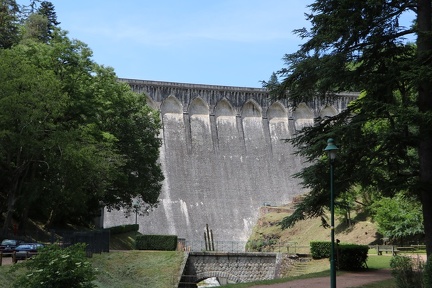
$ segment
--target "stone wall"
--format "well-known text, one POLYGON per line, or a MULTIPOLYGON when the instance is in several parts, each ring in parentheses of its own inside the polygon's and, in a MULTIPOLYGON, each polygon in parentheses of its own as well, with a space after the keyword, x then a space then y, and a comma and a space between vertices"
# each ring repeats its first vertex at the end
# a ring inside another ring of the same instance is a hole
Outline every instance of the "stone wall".
POLYGON ((197 283, 205 279, 215 277, 222 283, 242 283, 260 280, 268 280, 278 278, 277 272, 279 264, 281 258, 279 254, 275 253, 222 253, 200 252, 189 253, 187 261, 179 287, 195 287, 191 284, 197 283))
MULTIPOLYGON (((358 96, 354 93, 341 94, 336 97, 310 103, 300 103, 295 110, 291 109, 288 100, 272 101, 265 89, 191 84, 124 79, 119 79, 128 83, 133 91, 147 94, 149 105, 160 111, 163 125, 161 136, 163 143, 160 152, 160 160, 165 177, 159 206, 147 216, 138 217, 141 233, 152 234, 174 234, 189 241, 202 241, 206 223, 212 228, 215 241, 246 241, 249 236, 258 216, 259 207, 266 205, 276 206, 288 203, 296 196, 305 192, 299 185, 299 181, 291 176, 304 166, 302 159, 294 155, 294 149, 283 140, 292 138, 295 133, 306 125, 312 125, 315 118, 333 115, 342 111, 350 101, 358 96)), ((105 227, 134 223, 135 217, 125 218, 122 211, 105 212, 103 222, 105 227)))

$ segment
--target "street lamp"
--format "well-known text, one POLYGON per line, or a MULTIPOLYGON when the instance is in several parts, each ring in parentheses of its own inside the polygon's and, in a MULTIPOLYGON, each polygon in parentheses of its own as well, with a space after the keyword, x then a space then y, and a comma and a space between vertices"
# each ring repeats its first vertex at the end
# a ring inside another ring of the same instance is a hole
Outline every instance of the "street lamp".
POLYGON ((137 219, 138 213, 140 209, 141 205, 140 205, 139 201, 135 201, 133 205, 134 210, 135 214, 135 224, 137 224, 137 219))
POLYGON ((327 142, 327 147, 323 150, 327 153, 330 163, 330 201, 331 223, 331 256, 330 258, 331 288, 336 288, 336 279, 335 258, 335 233, 334 228, 335 230, 334 223, 334 184, 333 178, 334 170, 334 162, 338 148, 334 143, 334 140, 330 137, 327 142))

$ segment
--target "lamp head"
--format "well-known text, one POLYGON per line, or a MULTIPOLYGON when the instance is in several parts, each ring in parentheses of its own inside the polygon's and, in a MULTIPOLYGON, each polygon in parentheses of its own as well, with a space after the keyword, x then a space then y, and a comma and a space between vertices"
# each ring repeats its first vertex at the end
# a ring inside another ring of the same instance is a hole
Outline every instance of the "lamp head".
POLYGON ((327 154, 330 159, 330 160, 334 160, 336 157, 336 155, 338 148, 334 143, 334 140, 331 138, 329 138, 327 142, 327 146, 324 150, 327 154))

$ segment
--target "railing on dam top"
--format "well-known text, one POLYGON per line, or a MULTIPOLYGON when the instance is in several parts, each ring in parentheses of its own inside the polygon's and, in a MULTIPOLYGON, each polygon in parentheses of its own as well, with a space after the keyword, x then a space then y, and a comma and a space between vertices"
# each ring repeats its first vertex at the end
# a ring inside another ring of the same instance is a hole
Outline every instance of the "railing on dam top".
POLYGON ((288 241, 265 241, 261 240, 253 241, 214 241, 209 249, 207 242, 203 241, 188 241, 183 239, 179 239, 181 248, 180 249, 191 252, 213 251, 216 252, 231 252, 235 253, 244 252, 267 252, 290 253, 296 254, 297 253, 305 254, 309 253, 309 245, 303 245, 296 242, 288 241))

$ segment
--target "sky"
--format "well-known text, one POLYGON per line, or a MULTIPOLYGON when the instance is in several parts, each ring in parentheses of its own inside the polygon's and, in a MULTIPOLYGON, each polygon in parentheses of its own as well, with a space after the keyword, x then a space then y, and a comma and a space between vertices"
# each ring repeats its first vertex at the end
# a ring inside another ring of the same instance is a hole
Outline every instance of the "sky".
MULTIPOLYGON (((284 67, 283 55, 297 51, 303 40, 293 33, 294 28, 310 27, 303 14, 309 10, 305 7, 313 0, 156 0, 51 0, 55 8, 60 27, 69 32, 69 37, 86 43, 93 50, 93 60, 101 65, 113 67, 118 77, 145 80, 244 87, 262 87, 261 80, 268 81, 271 74, 284 67)), ((16 1, 21 4, 28 4, 29 0, 16 1)))

